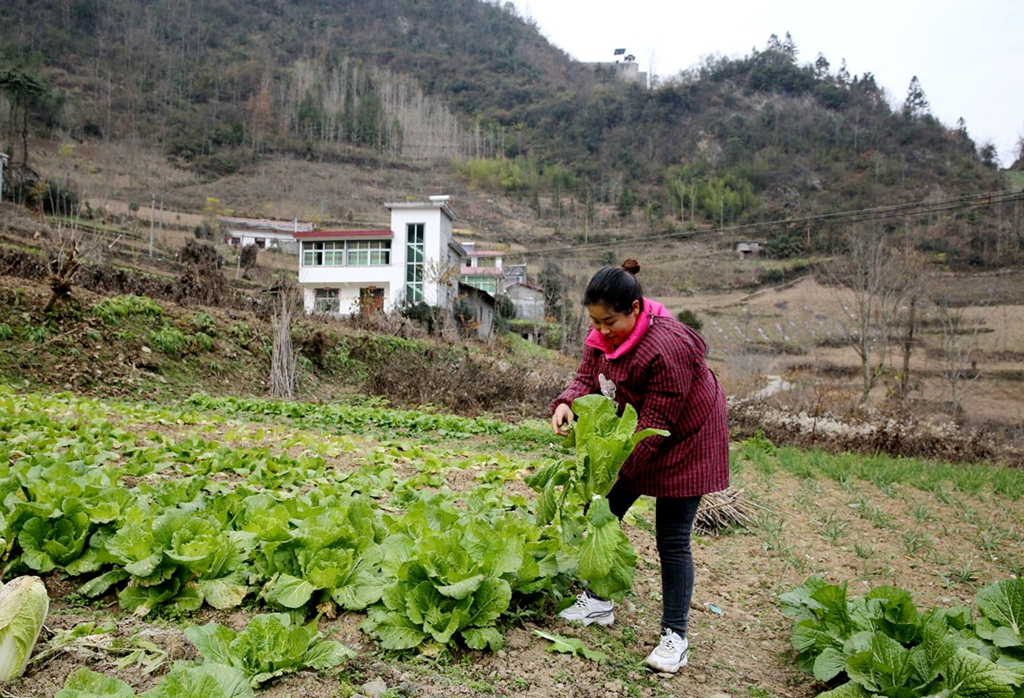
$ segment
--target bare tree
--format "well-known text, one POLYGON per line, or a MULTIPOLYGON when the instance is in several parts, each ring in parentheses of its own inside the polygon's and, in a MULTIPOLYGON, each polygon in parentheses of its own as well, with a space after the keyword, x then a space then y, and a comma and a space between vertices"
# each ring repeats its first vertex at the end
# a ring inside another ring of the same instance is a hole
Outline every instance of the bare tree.
POLYGON ((291 333, 292 313, 297 301, 296 293, 286 284, 280 284, 278 288, 279 309, 274 321, 274 336, 269 385, 271 397, 293 398, 296 369, 296 359, 294 353, 291 333))
POLYGON ((828 270, 836 289, 838 311, 835 318, 837 326, 845 340, 857 354, 861 364, 862 390, 860 404, 865 405, 889 355, 891 330, 895 325, 901 301, 905 292, 905 272, 902 267, 901 256, 879 231, 853 230, 846 238, 848 248, 845 256, 836 260, 828 270))
POLYGON ((897 395, 901 400, 906 398, 909 392, 911 369, 911 358, 915 345, 915 335, 921 324, 921 305, 927 294, 931 276, 931 270, 927 260, 921 253, 910 247, 906 247, 899 251, 895 263, 902 267, 904 273, 895 277, 897 298, 895 306, 894 328, 898 333, 899 349, 902 360, 897 379, 897 395))
POLYGON ((45 245, 47 256, 47 281, 51 291, 51 295, 44 309, 44 314, 53 311, 59 303, 67 304, 71 297, 71 293, 78 274, 84 262, 97 256, 101 250, 103 241, 97 236, 89 238, 76 224, 68 225, 58 223, 56 229, 51 229, 46 233, 47 237, 45 245))
POLYGON ((952 304, 947 297, 937 301, 937 315, 942 334, 942 358, 941 375, 950 388, 950 407, 952 416, 957 419, 961 418, 963 398, 967 390, 982 376, 977 364, 982 355, 979 346, 979 336, 985 324, 985 318, 981 315, 971 317, 966 311, 966 307, 952 304))
POLYGON ((72 229, 69 234, 65 234, 63 226, 58 226, 57 232, 52 236, 47 262, 48 280, 51 290, 51 295, 44 309, 44 313, 50 313, 60 301, 66 303, 70 295, 74 280, 81 266, 81 260, 79 254, 79 239, 72 229))

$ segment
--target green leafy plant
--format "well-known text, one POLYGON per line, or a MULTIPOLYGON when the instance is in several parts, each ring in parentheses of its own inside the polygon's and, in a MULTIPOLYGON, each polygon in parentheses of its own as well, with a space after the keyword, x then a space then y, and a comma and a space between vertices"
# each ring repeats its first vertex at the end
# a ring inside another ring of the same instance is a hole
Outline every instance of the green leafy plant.
POLYGON ((238 632, 213 622, 203 625, 186 628, 185 633, 206 663, 234 667, 242 672, 253 688, 273 678, 308 668, 319 670, 332 670, 355 654, 339 642, 322 639, 315 622, 305 625, 294 623, 288 613, 254 615, 244 630, 238 632))
POLYGON ((88 514, 77 502, 73 502, 56 518, 31 517, 24 525, 19 533, 18 540, 22 550, 22 559, 28 567, 39 572, 48 572, 59 566, 64 567, 72 564, 82 555, 92 528, 92 522, 88 514))
POLYGON ((505 641, 495 622, 509 607, 512 591, 509 579, 515 575, 523 560, 523 541, 484 519, 462 517, 457 510, 433 497, 427 497, 411 505, 400 525, 403 530, 394 532, 383 544, 384 556, 382 570, 386 578, 392 580, 383 591, 382 605, 369 609, 367 619, 360 627, 376 636, 386 649, 409 649, 429 639, 445 645, 458 636, 472 649, 500 649, 505 641))
MULTIPOLYGON (((235 667, 216 664, 193 666, 183 663, 176 666, 156 686, 142 694, 142 698, 253 698, 254 692, 242 672, 235 667)), ((113 677, 109 677, 86 668, 81 668, 69 675, 63 688, 56 693, 56 698, 135 698, 136 694, 128 683, 113 677)))
POLYGON ((189 326, 194 333, 202 333, 210 337, 215 337, 217 334, 217 324, 213 317, 208 312, 197 312, 188 319, 189 326))
POLYGON ((813 576, 801 586, 779 597, 782 612, 795 621, 792 637, 798 665, 820 681, 839 686, 819 695, 834 698, 881 696, 897 698, 975 696, 1014 698, 1024 684, 1024 658, 1020 619, 1024 614, 1024 580, 1007 580, 981 590, 975 600, 982 615, 976 630, 971 625, 971 611, 966 608, 934 609, 920 614, 906 591, 886 586, 874 588, 862 599, 848 599, 846 585, 833 585, 813 576))
POLYGON ((187 341, 194 351, 211 351, 213 348, 213 340, 211 336, 204 332, 197 332, 194 334, 186 336, 187 341))
POLYGON ((72 575, 79 575, 98 570, 107 561, 102 549, 102 538, 110 532, 110 525, 129 504, 132 496, 123 490, 112 486, 112 480, 102 469, 88 468, 80 459, 77 463, 57 462, 45 467, 32 467, 22 463, 15 470, 18 476, 7 481, 7 488, 17 488, 18 494, 9 500, 6 518, 0 517, 0 523, 5 523, 4 535, 17 541, 21 552, 21 562, 35 571, 48 572, 59 567, 72 575))
POLYGON ((169 325, 164 325, 158 330, 150 333, 149 340, 158 350, 166 354, 173 356, 181 354, 186 349, 186 336, 181 330, 169 325))
POLYGON ((46 342, 51 336, 50 330, 46 326, 38 325, 33 326, 26 326, 22 328, 21 333, 22 337, 27 341, 30 341, 39 344, 46 342))
POLYGON ((979 637, 992 643, 996 649, 995 654, 1001 662, 1016 667, 1024 676, 1024 580, 1017 578, 1002 581, 984 588, 978 592, 975 599, 980 615, 977 624, 976 631, 979 637))
POLYGON ((125 295, 111 298, 106 298, 94 304, 90 309, 89 313, 98 318, 105 324, 109 326, 119 326, 123 320, 134 316, 145 317, 160 317, 163 313, 162 308, 150 298, 143 296, 125 295))
POLYGON ((24 671, 47 615, 49 604, 49 598, 45 587, 38 577, 22 576, 0 585, 0 683, 8 681, 21 675, 24 671))
POLYGON ((571 406, 578 420, 566 440, 568 447, 575 447, 575 459, 557 459, 527 479, 527 483, 538 492, 537 517, 540 526, 558 522, 566 545, 578 551, 576 574, 596 594, 619 601, 631 587, 636 559, 635 551, 610 509, 606 496, 614 484, 620 468, 640 441, 652 435, 669 435, 665 430, 647 429, 637 432, 638 416, 632 405, 626 405, 620 418, 615 401, 594 393, 576 399, 571 406))
POLYGON ((121 607, 142 618, 159 604, 172 603, 183 610, 196 610, 205 602, 216 608, 225 609, 239 605, 248 591, 243 566, 246 556, 245 541, 249 538, 236 532, 224 531, 220 523, 210 517, 181 509, 171 509, 151 521, 127 522, 106 542, 106 549, 118 560, 120 567, 84 588, 83 593, 93 596, 103 593, 111 584, 130 577, 132 582, 118 594, 121 607))
POLYGON ((228 326, 227 332, 230 337, 238 343, 245 344, 249 342, 253 336, 253 332, 249 325, 242 321, 237 321, 228 326))
POLYGON ((255 569, 268 579, 263 592, 267 601, 287 609, 300 609, 312 600, 318 608, 329 601, 344 609, 362 610, 380 599, 385 585, 380 573, 382 554, 380 544, 387 534, 378 512, 364 499, 330 497, 300 520, 296 512, 290 513, 282 506, 277 508, 263 497, 254 497, 245 510, 244 527, 258 533, 261 539, 254 563, 255 569), (293 529, 289 528, 289 522, 298 519, 300 523, 293 529))
POLYGON ((547 652, 564 653, 581 657, 601 664, 608 663, 608 658, 606 654, 602 652, 590 649, 585 643, 578 639, 572 638, 568 638, 534 629, 534 634, 552 643, 547 648, 547 652))

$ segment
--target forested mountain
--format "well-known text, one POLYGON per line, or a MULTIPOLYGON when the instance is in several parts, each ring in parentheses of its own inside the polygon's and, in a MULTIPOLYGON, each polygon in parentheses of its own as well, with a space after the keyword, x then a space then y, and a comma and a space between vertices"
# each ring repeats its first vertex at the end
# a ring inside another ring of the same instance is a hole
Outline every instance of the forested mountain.
MULTIPOLYGON (((593 228, 596 206, 614 207, 622 217, 639 216, 657 233, 788 220, 759 232, 779 255, 810 251, 809 227, 828 227, 821 215, 904 203, 954 200, 1004 189, 991 151, 977 148, 964 124, 948 127, 930 116, 923 87, 912 81, 905 96, 887 97, 870 74, 851 75, 822 56, 802 63, 793 38, 766 37, 766 46, 743 57, 716 58, 648 89, 576 62, 548 42, 513 6, 477 0, 168 0, 12 0, 0 6, 3 143, 18 157, 28 132, 80 139, 123 139, 159 147, 174 163, 216 177, 279 154, 337 160, 368 158, 411 166, 454 163, 455 172, 474 185, 542 205, 561 221, 568 200, 578 223, 593 228)), ((929 243, 975 263, 1009 262, 1021 256, 1021 241, 997 210, 971 208, 968 232, 960 208, 911 223, 932 228, 929 243)), ((906 217, 884 222, 891 228, 907 223, 906 217)))

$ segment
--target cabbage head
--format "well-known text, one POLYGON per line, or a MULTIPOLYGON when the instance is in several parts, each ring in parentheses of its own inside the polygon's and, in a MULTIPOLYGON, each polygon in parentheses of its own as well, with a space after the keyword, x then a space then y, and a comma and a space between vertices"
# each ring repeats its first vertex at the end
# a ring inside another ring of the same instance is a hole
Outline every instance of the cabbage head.
POLYGON ((44 623, 48 610, 48 595, 44 585, 37 576, 21 576, 5 584, 0 583, 0 683, 20 676, 24 672, 33 648, 44 623))

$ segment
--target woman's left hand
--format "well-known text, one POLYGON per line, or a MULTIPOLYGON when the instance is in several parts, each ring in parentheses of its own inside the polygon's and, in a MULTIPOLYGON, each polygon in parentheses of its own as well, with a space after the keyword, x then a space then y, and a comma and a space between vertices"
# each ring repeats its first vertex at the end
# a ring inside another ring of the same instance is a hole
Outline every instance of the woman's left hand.
POLYGON ((551 422, 553 431, 560 436, 564 436, 568 434, 574 419, 574 414, 568 404, 562 403, 557 406, 552 416, 551 422))

